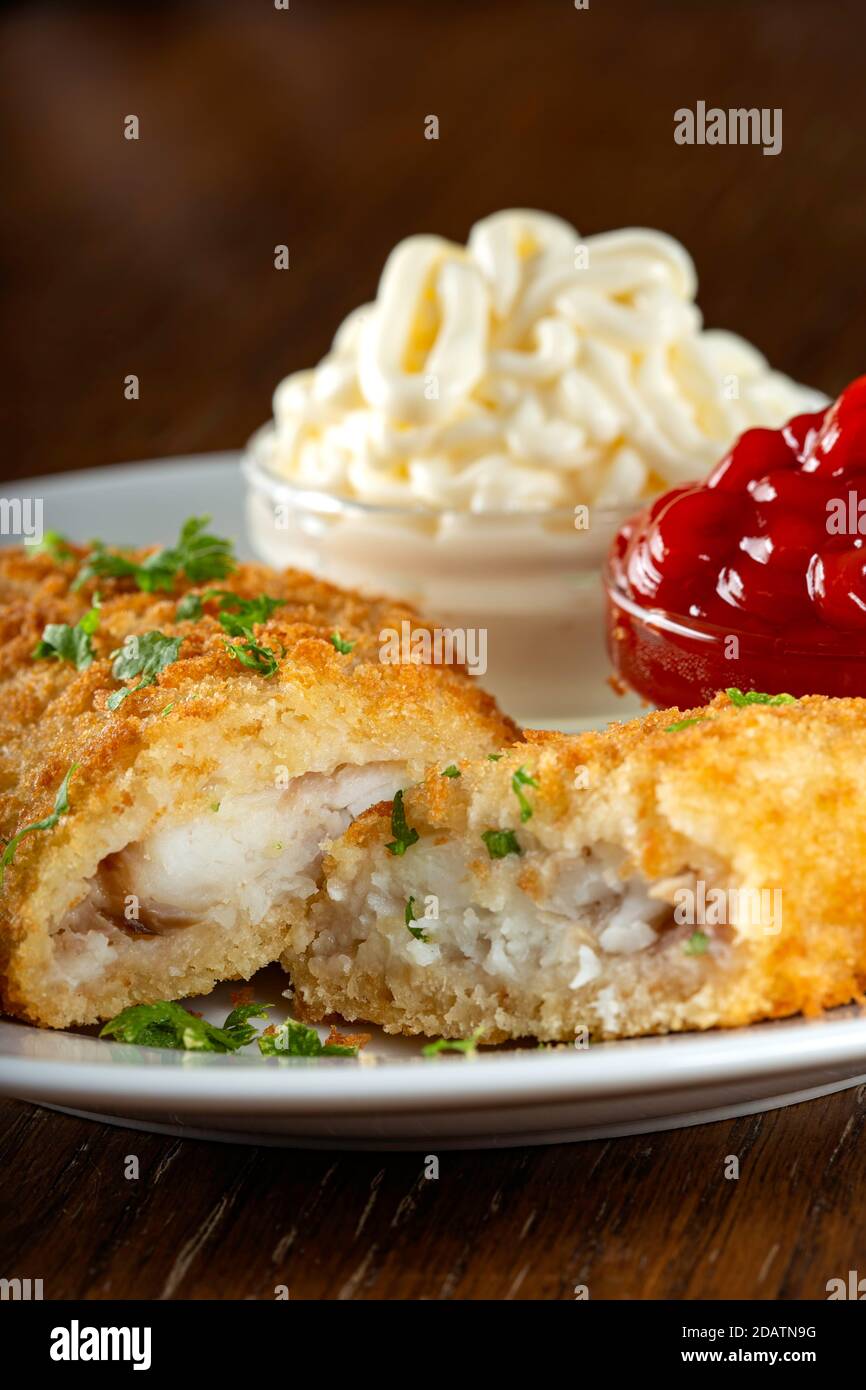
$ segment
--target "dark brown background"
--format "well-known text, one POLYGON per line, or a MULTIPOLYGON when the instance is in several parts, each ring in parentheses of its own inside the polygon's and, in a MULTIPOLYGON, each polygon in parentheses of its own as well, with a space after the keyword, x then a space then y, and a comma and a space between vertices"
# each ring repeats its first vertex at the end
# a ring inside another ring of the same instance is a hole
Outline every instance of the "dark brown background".
MULTIPOLYGON (((0 375, 6 477, 239 445, 269 413, 270 392, 283 373, 316 361, 344 313, 372 294, 385 253, 404 234, 431 229, 463 240, 473 220, 506 205, 540 206, 570 218, 584 234, 631 223, 662 227, 683 240, 696 257, 707 323, 743 331, 780 367, 832 393, 866 366, 863 336, 866 133, 862 81, 866 12, 860 2, 596 0, 582 13, 568 0, 476 3, 294 0, 286 14, 267 1, 93 7, 32 3, 3 14, 0 97, 9 175, 1 243, 9 275, 0 375), (673 143, 673 111, 701 99, 716 105, 783 107, 784 150, 774 159, 755 148, 682 148, 673 143), (124 401, 123 377, 140 375, 141 401, 124 401), (291 271, 273 269, 275 244, 290 246, 291 271), (122 139, 126 114, 140 116, 140 141, 122 139), (439 115, 441 140, 423 139, 424 116, 439 115)), ((823 1297, 826 1282, 866 1260, 863 1094, 852 1091, 786 1111, 636 1140, 443 1157, 439 1183, 423 1181, 421 1156, 325 1155, 204 1145, 123 1132, 7 1103, 0 1159, 6 1203, 0 1274, 44 1277, 47 1297, 272 1297, 275 1283, 289 1283, 293 1297, 571 1298, 574 1284, 588 1282, 592 1297, 823 1297), (123 1157, 139 1154, 142 1179, 124 1180, 123 1157), (723 1179, 725 1155, 741 1156, 740 1181, 723 1179)))
POLYGON ((583 234, 632 223, 661 227, 683 240, 696 256, 707 323, 739 329, 778 365, 830 392, 863 369, 866 119, 863 114, 863 5, 811 1, 591 0, 589 11, 576 12, 570 0, 408 3, 295 0, 281 13, 267 0, 89 8, 32 4, 5 14, 0 99, 12 176, 2 237, 11 272, 0 386, 11 414, 4 455, 11 476, 239 445, 270 414, 270 392, 283 373, 316 362, 344 314, 373 295, 381 264, 396 239, 431 229, 462 240, 474 220, 503 206, 539 206, 571 218, 583 234), (782 106, 784 148, 775 158, 753 147, 682 147, 673 142, 673 111, 702 99, 714 105, 782 106), (130 372, 141 377, 141 401, 125 401, 122 380, 130 372), (292 270, 274 270, 273 247, 288 244, 292 270), (123 116, 140 117, 139 142, 123 139, 123 116), (439 142, 423 139, 424 116, 440 118, 439 142))

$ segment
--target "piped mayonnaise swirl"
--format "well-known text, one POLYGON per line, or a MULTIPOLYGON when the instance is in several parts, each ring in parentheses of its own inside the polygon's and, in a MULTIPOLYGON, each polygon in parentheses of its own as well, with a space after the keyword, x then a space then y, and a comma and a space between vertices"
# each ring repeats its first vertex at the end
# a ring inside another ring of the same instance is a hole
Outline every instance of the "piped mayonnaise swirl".
POLYGON ((274 392, 274 420, 253 438, 253 451, 270 469, 298 485, 376 504, 468 511, 545 509, 582 503, 622 505, 703 474, 746 427, 778 427, 793 415, 826 405, 825 398, 775 371, 752 345, 732 333, 702 330, 694 263, 679 242, 657 230, 627 229, 585 238, 564 220, 541 212, 514 210, 495 214, 474 225, 465 248, 436 236, 412 236, 397 245, 386 262, 375 302, 348 315, 320 366, 288 376, 274 392))

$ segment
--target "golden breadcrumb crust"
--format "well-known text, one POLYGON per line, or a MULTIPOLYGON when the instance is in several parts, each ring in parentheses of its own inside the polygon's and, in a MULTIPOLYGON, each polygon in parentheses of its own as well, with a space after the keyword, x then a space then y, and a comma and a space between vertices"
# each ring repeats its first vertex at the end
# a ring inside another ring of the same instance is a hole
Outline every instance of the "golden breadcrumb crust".
MULTIPOLYGON (((100 578, 72 588, 87 550, 73 546, 73 558, 60 562, 25 548, 0 551, 0 833, 4 840, 51 813, 60 783, 73 763, 77 765, 68 793, 72 810, 49 831, 31 834, 20 842, 0 893, 0 965, 5 1009, 57 1024, 50 1001, 32 999, 40 960, 34 946, 25 983, 15 959, 28 936, 40 937, 60 898, 67 860, 75 868, 87 858, 87 839, 97 824, 128 814, 138 795, 132 770, 145 753, 153 766, 177 767, 177 808, 186 794, 185 767, 193 758, 219 766, 221 726, 227 723, 233 744, 247 743, 253 756, 258 734, 291 716, 300 734, 314 736, 319 712, 326 709, 329 722, 320 739, 338 744, 343 724, 366 728, 382 756, 406 757, 417 776, 434 747, 479 751, 513 741, 518 731, 470 677, 456 667, 381 664, 379 631, 407 620, 425 627, 411 609, 385 600, 368 600, 293 570, 279 574, 258 565, 240 565, 228 578, 192 585, 179 577, 171 593, 140 593, 129 579, 100 578), (177 621, 177 602, 188 591, 204 594, 208 588, 228 589, 247 599, 265 594, 285 601, 268 622, 255 628, 257 641, 280 655, 277 674, 266 679, 230 656, 214 602, 196 621, 177 621), (161 672, 154 685, 128 696, 113 713, 105 701, 121 685, 111 675, 112 657, 128 635, 155 630, 183 639, 178 659, 161 672), (86 671, 56 660, 34 660, 33 653, 47 624, 77 623, 99 592, 101 603, 99 627, 92 640, 96 658, 86 671), (330 639, 337 633, 353 650, 343 654, 330 639)), ((291 775, 305 772, 303 739, 291 775)), ((139 563, 150 550, 132 554, 139 563)))
MULTIPOLYGON (((810 1013, 859 998, 866 980, 866 700, 807 697, 791 704, 738 706, 720 693, 708 707, 688 711, 666 710, 578 737, 531 732, 498 760, 458 761, 461 777, 444 777, 438 767, 404 797, 407 823, 419 831, 421 845, 459 839, 465 844, 477 893, 514 868, 515 857, 492 861, 480 837, 484 828, 511 829, 528 854, 517 871, 520 888, 534 901, 544 853, 584 853, 591 842, 617 845, 627 852, 621 875, 636 874, 648 882, 673 880, 685 870, 713 884, 781 890, 782 926, 778 933, 741 925, 726 952, 688 957, 659 949, 656 976, 643 975, 616 1020, 594 1010, 592 991, 552 990, 548 997, 528 998, 518 988, 494 990, 480 971, 477 988, 461 996, 433 966, 416 969, 398 1004, 386 980, 311 968, 317 934, 339 917, 339 906, 320 893, 304 950, 284 958, 310 1017, 332 1010, 382 1023, 393 1030, 455 1033, 481 1028, 491 1040, 508 1036, 569 1037, 585 1021, 599 1037, 738 1024, 800 1012, 810 1013), (512 781, 521 767, 539 784, 523 786, 533 813, 524 824, 512 781)), ((332 847, 325 864, 327 882, 339 882, 341 895, 371 874, 401 874, 417 847, 389 865, 390 805, 369 808, 332 847)))

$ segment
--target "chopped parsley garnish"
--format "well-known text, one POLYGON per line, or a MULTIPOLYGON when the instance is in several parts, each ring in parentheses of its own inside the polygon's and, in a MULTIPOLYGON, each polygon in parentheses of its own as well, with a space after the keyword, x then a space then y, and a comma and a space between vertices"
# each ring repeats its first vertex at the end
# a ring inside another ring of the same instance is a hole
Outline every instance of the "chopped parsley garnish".
POLYGON ((187 593, 178 603, 175 616, 178 621, 197 620, 203 616, 204 604, 210 600, 219 600, 218 620, 229 636, 252 638, 254 625, 266 623, 277 609, 285 604, 286 600, 261 595, 251 599, 246 599, 228 589, 207 589, 203 594, 187 593))
POLYGON ((230 1012, 221 1028, 191 1013, 180 1004, 167 1001, 130 1006, 104 1025, 99 1037, 112 1037, 127 1044, 221 1053, 234 1052, 251 1041, 257 1032, 247 1021, 251 1017, 265 1018, 269 1005, 249 1004, 240 1005, 230 1012))
POLYGON ((521 822, 526 822, 533 815, 533 809, 522 789, 526 785, 537 789, 539 784, 526 770, 522 765, 514 773, 511 780, 512 788, 518 800, 520 807, 520 816, 521 822))
POLYGON ((182 597, 177 606, 175 616, 177 621, 197 620, 201 618, 203 611, 202 598, 198 593, 189 592, 182 597))
POLYGON ((279 666, 279 659, 274 651, 270 648, 257 643, 253 637, 249 636, 244 639, 242 643, 235 643, 225 642, 225 647, 230 656, 236 659, 245 667, 267 678, 271 677, 276 674, 279 666))
POLYGON ((457 1052, 465 1055, 475 1053, 482 1034, 481 1029, 468 1038, 464 1039, 439 1039, 425 1046, 422 1050, 422 1055, 426 1057, 432 1057, 447 1051, 457 1052))
POLYGON ((56 561, 60 562, 74 558, 74 553, 66 537, 54 530, 44 531, 42 540, 36 545, 32 547, 31 553, 38 554, 48 554, 56 561))
POLYGON ((664 732, 669 733, 673 733, 681 731, 686 728, 700 723, 705 721, 704 717, 692 717, 673 723, 665 728, 664 732))
POLYGON ((322 1043, 318 1033, 314 1028, 288 1018, 284 1023, 259 1035, 258 1040, 259 1048, 263 1056, 294 1056, 303 1057, 342 1056, 355 1057, 358 1053, 358 1046, 347 1046, 330 1043, 322 1043))
POLYGON ((451 779, 458 778, 462 775, 460 771, 454 764, 451 764, 442 771, 441 776, 451 779))
POLYGON ((220 611, 216 616, 230 637, 252 637, 255 623, 266 623, 278 608, 285 605, 286 599, 270 599, 267 594, 261 594, 253 599, 244 599, 230 589, 206 589, 203 594, 185 594, 179 603, 175 615, 179 623, 200 618, 209 599, 220 599, 220 611))
POLYGON ((683 949, 686 954, 694 956, 704 954, 707 950, 709 943, 709 937, 702 931, 696 929, 684 944, 683 949))
POLYGON ((105 577, 118 578, 131 577, 138 580, 139 570, 143 568, 123 554, 108 551, 103 542, 98 540, 93 543, 93 548, 88 555, 72 586, 73 589, 78 589, 86 582, 95 577, 105 577))
POLYGON ((130 578, 140 590, 147 592, 172 591, 179 576, 184 576, 192 583, 224 578, 235 569, 232 542, 209 534, 205 530, 210 517, 191 517, 183 525, 175 546, 159 549, 139 564, 120 551, 108 551, 103 542, 97 541, 78 574, 73 587, 77 588, 90 579, 96 577, 130 578))
POLYGON ((98 628, 100 603, 96 593, 92 606, 74 626, 66 624, 47 624, 43 630, 42 637, 32 654, 33 659, 52 659, 73 664, 77 670, 87 669, 92 663, 94 656, 91 639, 98 628))
POLYGON ((418 841, 419 835, 416 829, 409 827, 406 820, 403 799, 403 790, 398 790, 393 798, 391 818, 391 832, 394 837, 393 841, 387 843, 386 847, 392 855, 399 856, 404 855, 407 849, 418 841))
POLYGON ((263 594, 252 599, 245 599, 230 591, 213 589, 206 592, 203 596, 204 600, 219 598, 218 620, 228 635, 236 637, 245 637, 249 640, 253 640, 253 629, 255 625, 267 623, 276 609, 285 605, 286 600, 272 598, 263 594))
POLYGON ((415 939, 426 943, 428 939, 423 929, 413 925, 417 919, 415 915, 415 900, 414 896, 410 896, 407 902, 404 915, 406 927, 415 939))
POLYGON ((64 814, 68 813, 70 807, 68 794, 70 781, 79 764, 73 763, 65 775, 56 794, 53 811, 43 819, 25 827, 10 839, 6 844, 0 859, 0 888, 2 888, 6 869, 11 863, 22 839, 35 832, 53 829, 64 814))
POLYGON ((99 1036, 134 1045, 222 1053, 234 1052, 256 1040, 262 1055, 321 1056, 357 1056, 358 1047, 321 1042, 316 1029, 290 1019, 281 1025, 259 1032, 249 1021, 254 1018, 265 1019, 270 1005, 246 1002, 236 1004, 220 1028, 197 1016, 178 1003, 160 1000, 154 1003, 130 1006, 104 1025, 99 1036))
POLYGON ((794 697, 786 693, 771 695, 752 691, 744 692, 736 688, 727 688, 725 692, 733 704, 738 707, 742 707, 756 704, 774 706, 784 705, 797 702, 794 697))
POLYGON ((251 1018, 267 1018, 267 1012, 271 1005, 264 1005, 253 1002, 237 1003, 225 1020, 222 1030, 234 1040, 235 1048, 245 1046, 257 1036, 258 1031, 247 1021, 251 1018))
POLYGON ((492 753, 487 755, 488 759, 492 761, 500 761, 503 755, 500 753, 492 753))
POLYGON ((512 853, 519 855, 523 852, 518 842, 514 831, 510 829, 492 829, 482 833, 481 837, 486 845, 491 859, 501 859, 512 853))
POLYGON ((112 668, 112 676, 118 680, 127 680, 142 676, 138 685, 113 692, 107 699, 107 707, 113 711, 131 694, 156 683, 158 674, 176 660, 183 639, 178 637, 167 637, 159 631, 155 630, 140 636, 131 635, 126 638, 123 647, 111 654, 115 658, 112 668))
POLYGON ((178 607, 177 616, 197 618, 202 615, 202 603, 210 599, 219 599, 218 620, 228 636, 241 640, 224 644, 228 654, 247 668, 266 678, 273 676, 278 670, 279 658, 274 650, 258 642, 255 637, 254 627, 268 622, 274 611, 286 602, 263 595, 250 599, 245 599, 231 591, 211 588, 200 597, 187 595, 178 607), (184 605, 190 597, 197 597, 197 605, 190 604, 185 610, 184 605))
POLYGON ((349 654, 353 650, 355 643, 344 640, 340 635, 339 631, 335 631, 328 639, 334 647, 336 651, 342 654, 349 654))

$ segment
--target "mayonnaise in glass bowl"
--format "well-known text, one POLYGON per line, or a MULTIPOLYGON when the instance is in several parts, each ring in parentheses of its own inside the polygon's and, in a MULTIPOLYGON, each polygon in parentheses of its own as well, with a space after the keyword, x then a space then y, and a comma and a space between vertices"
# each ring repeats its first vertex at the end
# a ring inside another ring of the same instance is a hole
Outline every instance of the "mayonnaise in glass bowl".
POLYGON ((604 643, 603 596, 599 575, 608 544, 632 508, 627 507, 600 512, 589 529, 576 531, 573 508, 531 513, 437 511, 372 505, 299 488, 278 478, 252 456, 245 461, 248 482, 247 521, 258 555, 273 567, 292 566, 370 594, 390 594, 410 602, 450 638, 470 670, 516 720, 534 727, 584 728, 621 712, 626 715, 641 708, 635 697, 616 698, 607 680, 611 670, 604 643))
POLYGON ((475 224, 465 248, 433 236, 410 237, 395 248, 385 265, 375 303, 350 313, 319 367, 290 375, 274 392, 274 420, 255 435, 248 449, 249 521, 254 547, 268 563, 302 567, 334 582, 408 599, 440 624, 486 631, 486 671, 478 676, 513 716, 527 723, 580 727, 627 708, 612 696, 604 644, 600 566, 620 522, 649 496, 707 472, 741 431, 756 424, 777 427, 793 415, 822 407, 826 399, 771 370, 759 352, 733 334, 702 331, 693 263, 681 245, 662 233, 635 228, 583 239, 567 222, 540 212, 509 211, 475 224))

